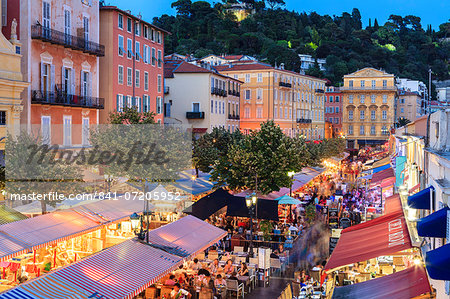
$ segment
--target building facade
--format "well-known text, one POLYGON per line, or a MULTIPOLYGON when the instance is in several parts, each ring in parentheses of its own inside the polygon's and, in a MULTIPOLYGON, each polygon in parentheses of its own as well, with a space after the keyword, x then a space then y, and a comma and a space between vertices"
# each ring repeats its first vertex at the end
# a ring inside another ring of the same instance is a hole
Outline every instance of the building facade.
POLYGON ((287 136, 303 136, 308 139, 324 139, 324 96, 325 80, 320 79, 285 70, 283 66, 276 68, 269 65, 257 62, 236 63, 214 67, 221 73, 244 82, 241 88, 241 119, 240 123, 241 131, 248 133, 252 130, 259 130, 261 122, 272 120, 279 126, 287 136))
POLYGON ((402 90, 398 90, 398 99, 396 107, 396 115, 397 119, 404 118, 410 121, 414 121, 420 117, 424 114, 424 102, 422 97, 416 92, 411 92, 402 90))
POLYGON ((210 68, 203 68, 184 61, 176 60, 174 61, 165 61, 164 75, 168 92, 165 97, 165 124, 171 124, 182 125, 192 131, 193 135, 197 138, 202 134, 209 132, 216 127, 221 127, 233 132, 239 130, 240 110, 240 98, 241 82, 216 72, 210 68))
POLYGON ((378 144, 383 143, 388 140, 391 128, 393 127, 395 120, 395 106, 397 95, 397 87, 395 86, 394 75, 372 68, 365 68, 344 76, 344 85, 341 89, 343 96, 343 133, 347 140, 347 146, 350 148, 372 144, 378 144))
MULTIPOLYGON (((316 62, 314 57, 310 56, 312 55, 304 54, 299 54, 299 59, 300 57, 301 64, 300 69, 301 67, 301 72, 303 73, 309 69, 314 67, 316 62)), ((317 63, 321 71, 325 71, 326 69, 325 67, 326 63, 326 59, 317 59, 317 63)))
POLYGON ((100 114, 100 123, 107 123, 110 113, 114 111, 122 111, 123 107, 135 107, 140 112, 155 112, 155 121, 163 123, 164 83, 163 59, 164 55, 164 37, 167 32, 142 20, 140 16, 134 16, 128 11, 121 10, 114 6, 102 6, 100 10, 100 42, 106 46, 105 56, 100 59, 100 96, 105 98, 105 107, 100 114))
MULTIPOLYGON (((21 70, 21 55, 16 52, 20 52, 20 45, 17 40, 16 30, 17 27, 15 23, 12 27, 13 31, 11 35, 12 37, 9 42, 0 31, 0 90, 1 98, 0 105, 0 151, 2 155, 5 148, 5 139, 8 133, 14 136, 20 134, 20 114, 22 110, 21 92, 28 86, 28 82, 24 82, 21 70), (19 51, 17 51, 17 47, 19 47, 19 51)), ((0 7, 0 12, 2 12, 2 7, 0 7)), ((11 20, 12 24, 16 20, 11 20)))
POLYGON ((325 93, 325 121, 329 122, 331 126, 331 137, 338 137, 342 136, 343 104, 343 95, 339 88, 331 86, 327 86, 325 93))
POLYGON ((256 61, 256 58, 246 55, 218 55, 210 54, 198 60, 201 62, 208 63, 213 66, 215 66, 234 62, 243 61, 256 61))
POLYGON ((98 58, 104 55, 105 47, 99 44, 99 0, 66 1, 48 0, 21 0, 20 5, 20 12, 14 11, 7 11, 20 19, 20 41, 22 45, 22 69, 25 80, 32 83, 22 95, 24 109, 22 113, 21 120, 28 130, 40 132, 43 142, 62 145, 66 148, 73 148, 88 145, 89 126, 98 123, 99 117, 99 110, 103 109, 104 100, 98 97, 98 58))

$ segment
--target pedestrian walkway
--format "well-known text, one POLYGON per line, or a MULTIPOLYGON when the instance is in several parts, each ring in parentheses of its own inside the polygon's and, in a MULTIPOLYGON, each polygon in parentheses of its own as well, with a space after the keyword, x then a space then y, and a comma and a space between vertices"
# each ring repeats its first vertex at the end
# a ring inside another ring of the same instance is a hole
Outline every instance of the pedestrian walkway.
POLYGON ((288 283, 292 281, 292 279, 290 279, 282 277, 271 277, 270 279, 270 283, 268 287, 259 287, 254 290, 249 294, 244 297, 247 299, 262 299, 262 298, 266 299, 278 298, 283 290, 285 289, 288 283))

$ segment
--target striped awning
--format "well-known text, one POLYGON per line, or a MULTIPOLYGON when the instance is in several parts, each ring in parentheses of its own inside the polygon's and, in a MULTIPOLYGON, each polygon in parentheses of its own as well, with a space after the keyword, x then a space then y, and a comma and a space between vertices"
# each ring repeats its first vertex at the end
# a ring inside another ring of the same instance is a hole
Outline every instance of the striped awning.
POLYGON ((210 246, 216 243, 221 239, 226 236, 227 232, 221 229, 207 223, 193 216, 189 215, 174 222, 149 232, 149 241, 152 243, 164 246, 175 247, 179 250, 183 251, 190 256, 194 256, 196 255, 210 246))
POLYGON ((105 225, 117 222, 127 218, 135 212, 139 213, 143 211, 144 205, 143 201, 137 200, 127 200, 121 198, 117 200, 105 200, 95 202, 71 209, 56 211, 51 213, 6 224, 0 226, 0 262, 32 250, 72 238, 98 229, 105 225))

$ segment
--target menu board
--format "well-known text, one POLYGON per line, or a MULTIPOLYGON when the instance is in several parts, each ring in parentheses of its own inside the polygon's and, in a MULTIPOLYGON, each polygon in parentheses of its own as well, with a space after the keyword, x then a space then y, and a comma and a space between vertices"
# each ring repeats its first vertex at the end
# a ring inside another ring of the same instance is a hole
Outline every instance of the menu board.
POLYGON ((264 248, 260 247, 259 249, 258 247, 258 265, 260 269, 266 269, 270 268, 270 258, 271 250, 268 248, 264 248))

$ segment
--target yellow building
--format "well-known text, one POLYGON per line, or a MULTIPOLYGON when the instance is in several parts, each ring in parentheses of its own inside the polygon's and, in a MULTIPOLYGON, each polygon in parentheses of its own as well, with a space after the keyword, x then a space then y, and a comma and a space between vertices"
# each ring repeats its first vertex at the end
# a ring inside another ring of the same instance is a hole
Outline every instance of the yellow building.
POLYGON ((277 68, 263 63, 252 61, 222 65, 214 67, 221 73, 244 82, 241 87, 241 112, 240 129, 245 133, 260 128, 260 123, 272 119, 283 131, 288 136, 295 136, 302 135, 308 139, 324 139, 324 94, 325 80, 286 70, 281 66, 277 68))
POLYGON ((353 148, 357 145, 361 147, 371 144, 378 144, 383 143, 388 140, 391 128, 393 127, 395 118, 395 103, 397 95, 397 88, 394 81, 394 75, 372 68, 365 68, 344 76, 344 86, 340 89, 343 93, 343 133, 346 137, 348 147, 353 148))
POLYGON ((20 45, 16 38, 17 37, 16 32, 17 24, 14 19, 11 28, 11 42, 6 39, 4 35, 0 32, 0 117, 0 151, 3 152, 5 147, 5 138, 7 134, 18 135, 20 132, 20 114, 22 110, 21 92, 28 86, 28 83, 23 81, 21 70, 21 55, 16 53, 20 53, 20 45))

